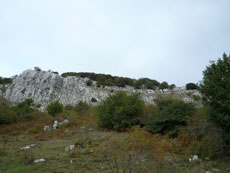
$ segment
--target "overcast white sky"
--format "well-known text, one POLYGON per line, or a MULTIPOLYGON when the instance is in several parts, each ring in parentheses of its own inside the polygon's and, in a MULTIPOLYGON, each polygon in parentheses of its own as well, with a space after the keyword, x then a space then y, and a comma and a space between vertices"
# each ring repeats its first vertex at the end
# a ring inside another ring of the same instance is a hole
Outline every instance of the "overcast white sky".
POLYGON ((60 73, 67 72, 89 72, 102 73, 135 78, 146 77, 175 84, 181 86, 189 82, 198 83, 202 78, 202 72, 209 63, 209 60, 214 60, 222 56, 223 52, 230 53, 230 0, 19 0, 0 0, 0 76, 10 76, 18 74, 27 69, 37 66, 45 70, 51 69, 60 73))

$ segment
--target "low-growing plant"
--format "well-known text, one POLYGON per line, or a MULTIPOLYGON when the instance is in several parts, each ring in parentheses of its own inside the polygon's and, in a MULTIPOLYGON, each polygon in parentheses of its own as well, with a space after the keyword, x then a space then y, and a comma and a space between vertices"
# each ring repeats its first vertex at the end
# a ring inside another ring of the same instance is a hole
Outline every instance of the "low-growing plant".
POLYGON ((207 157, 211 159, 216 158, 221 155, 223 154, 223 146, 224 142, 222 138, 221 131, 218 127, 214 124, 208 121, 207 116, 208 112, 209 111, 204 108, 200 108, 200 110, 193 116, 187 118, 186 122, 187 126, 182 129, 181 133, 188 136, 190 140, 190 144, 186 146, 188 146, 187 150, 188 154, 193 155, 195 154, 202 158, 206 158, 207 157))
POLYGON ((140 98, 138 94, 134 94, 128 95, 126 92, 120 91, 115 94, 116 95, 111 95, 97 107, 98 125, 102 128, 112 129, 120 131, 125 130, 130 128, 134 125, 138 124, 139 122, 138 118, 142 113, 143 102, 140 98))
POLYGON ((55 116, 59 113, 63 112, 63 108, 64 109, 62 104, 60 103, 58 102, 60 101, 56 101, 52 103, 47 106, 46 109, 49 114, 53 116, 55 116))
POLYGON ((138 126, 134 126, 128 133, 126 137, 115 137, 109 140, 105 145, 105 147, 102 147, 104 150, 102 158, 107 165, 107 169, 113 172, 126 172, 124 173, 133 172, 162 172, 165 168, 165 153, 163 145, 160 144, 158 136, 151 134, 138 126))
POLYGON ((70 104, 69 104, 65 106, 64 109, 69 111, 74 110, 74 106, 70 104))
POLYGON ((35 120, 42 118, 44 115, 44 113, 40 112, 36 111, 38 112, 32 112, 24 115, 23 118, 23 119, 28 121, 35 120))
POLYGON ((81 115, 88 114, 90 109, 90 107, 88 103, 81 101, 80 101, 75 105, 74 110, 81 115))
POLYGON ((17 116, 15 112, 11 110, 5 108, 1 106, 0 107, 0 125, 5 124, 9 124, 15 122, 17 120, 17 116))

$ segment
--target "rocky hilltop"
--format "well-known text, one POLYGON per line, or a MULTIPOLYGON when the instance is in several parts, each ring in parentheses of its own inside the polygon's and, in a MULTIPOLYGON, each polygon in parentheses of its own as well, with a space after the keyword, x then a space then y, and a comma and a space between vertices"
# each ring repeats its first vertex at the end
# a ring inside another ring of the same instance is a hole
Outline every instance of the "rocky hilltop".
MULTIPOLYGON (((86 83, 88 80, 88 78, 83 78, 72 76, 66 77, 64 78, 57 74, 50 71, 26 70, 21 74, 13 79, 13 83, 9 85, 5 86, 5 90, 3 91, 2 96, 14 103, 18 103, 30 98, 34 100, 34 103, 40 107, 40 110, 44 110, 47 105, 52 102, 58 100, 64 105, 68 105, 69 104, 73 105, 77 103, 81 100, 91 104, 96 104, 100 102, 106 98, 110 94, 117 90, 124 90, 128 92, 139 92, 141 96, 146 103, 153 103, 153 100, 157 94, 161 92, 160 90, 153 90, 135 89, 132 87, 128 86, 124 88, 114 87, 107 87, 103 88, 97 87, 94 81, 92 86, 87 86, 86 83)), ((191 97, 187 97, 192 95, 187 92, 198 95, 196 91, 187 91, 183 88, 176 88, 172 91, 166 90, 163 92, 166 94, 173 92, 178 94, 186 101, 192 101, 191 97)), ((1 89, 4 86, 0 86, 1 89)))

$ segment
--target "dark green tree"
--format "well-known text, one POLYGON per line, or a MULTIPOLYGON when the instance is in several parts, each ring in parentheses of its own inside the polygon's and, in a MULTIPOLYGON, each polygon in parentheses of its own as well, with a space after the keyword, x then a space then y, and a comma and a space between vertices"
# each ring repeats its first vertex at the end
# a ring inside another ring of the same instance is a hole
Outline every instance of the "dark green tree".
POLYGON ((228 146, 230 143, 230 56, 228 56, 224 53, 222 58, 220 58, 215 62, 216 61, 211 61, 209 66, 207 66, 205 70, 203 72, 203 79, 200 84, 200 92, 201 92, 204 104, 210 107, 211 109, 210 118, 222 128, 223 132, 223 136, 226 143, 228 146))
POLYGON ((160 86, 159 86, 162 91, 165 89, 168 89, 169 87, 168 83, 164 81, 165 82, 160 83, 160 86))
POLYGON ((199 88, 199 86, 193 83, 187 83, 186 86, 186 90, 195 90, 199 88))

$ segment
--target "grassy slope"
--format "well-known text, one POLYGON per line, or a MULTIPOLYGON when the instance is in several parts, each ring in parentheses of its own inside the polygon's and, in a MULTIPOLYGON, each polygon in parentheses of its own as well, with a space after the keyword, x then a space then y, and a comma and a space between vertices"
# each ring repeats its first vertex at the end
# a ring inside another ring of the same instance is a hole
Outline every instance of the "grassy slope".
MULTIPOLYGON (((110 166, 114 164, 117 160, 120 172, 121 172, 122 164, 128 163, 128 152, 124 150, 110 150, 105 147, 111 140, 115 138, 121 141, 130 134, 128 133, 120 133, 104 131, 96 128, 96 121, 94 117, 88 116, 82 116, 84 117, 72 118, 71 123, 51 132, 44 132, 43 129, 44 125, 51 124, 54 119, 50 118, 44 118, 39 120, 35 120, 31 122, 22 122, 8 126, 0 127, 0 172, 7 172, 14 173, 23 172, 23 173, 40 172, 116 172, 116 168, 112 170, 110 166), (65 147, 72 144, 77 144, 76 149, 70 152, 65 152, 65 147), (31 144, 36 144, 36 146, 26 151, 21 151, 20 148, 31 144), (33 160, 43 158, 47 161, 46 162, 38 163, 33 163, 33 160), (114 156, 120 157, 118 155, 123 156, 116 160, 114 156), (106 155, 113 159, 107 159, 106 155)), ((146 161, 151 164, 149 168, 147 163, 141 163, 136 159, 133 165, 133 172, 141 167, 146 167, 144 172, 177 172, 181 173, 192 172, 204 172, 208 171, 215 172, 212 168, 217 168, 221 172, 230 172, 230 159, 224 159, 217 161, 200 161, 196 163, 188 163, 188 156, 169 153, 164 154, 166 162, 163 167, 155 166, 153 160, 146 161)), ((162 141, 157 141, 161 143, 162 141)))

